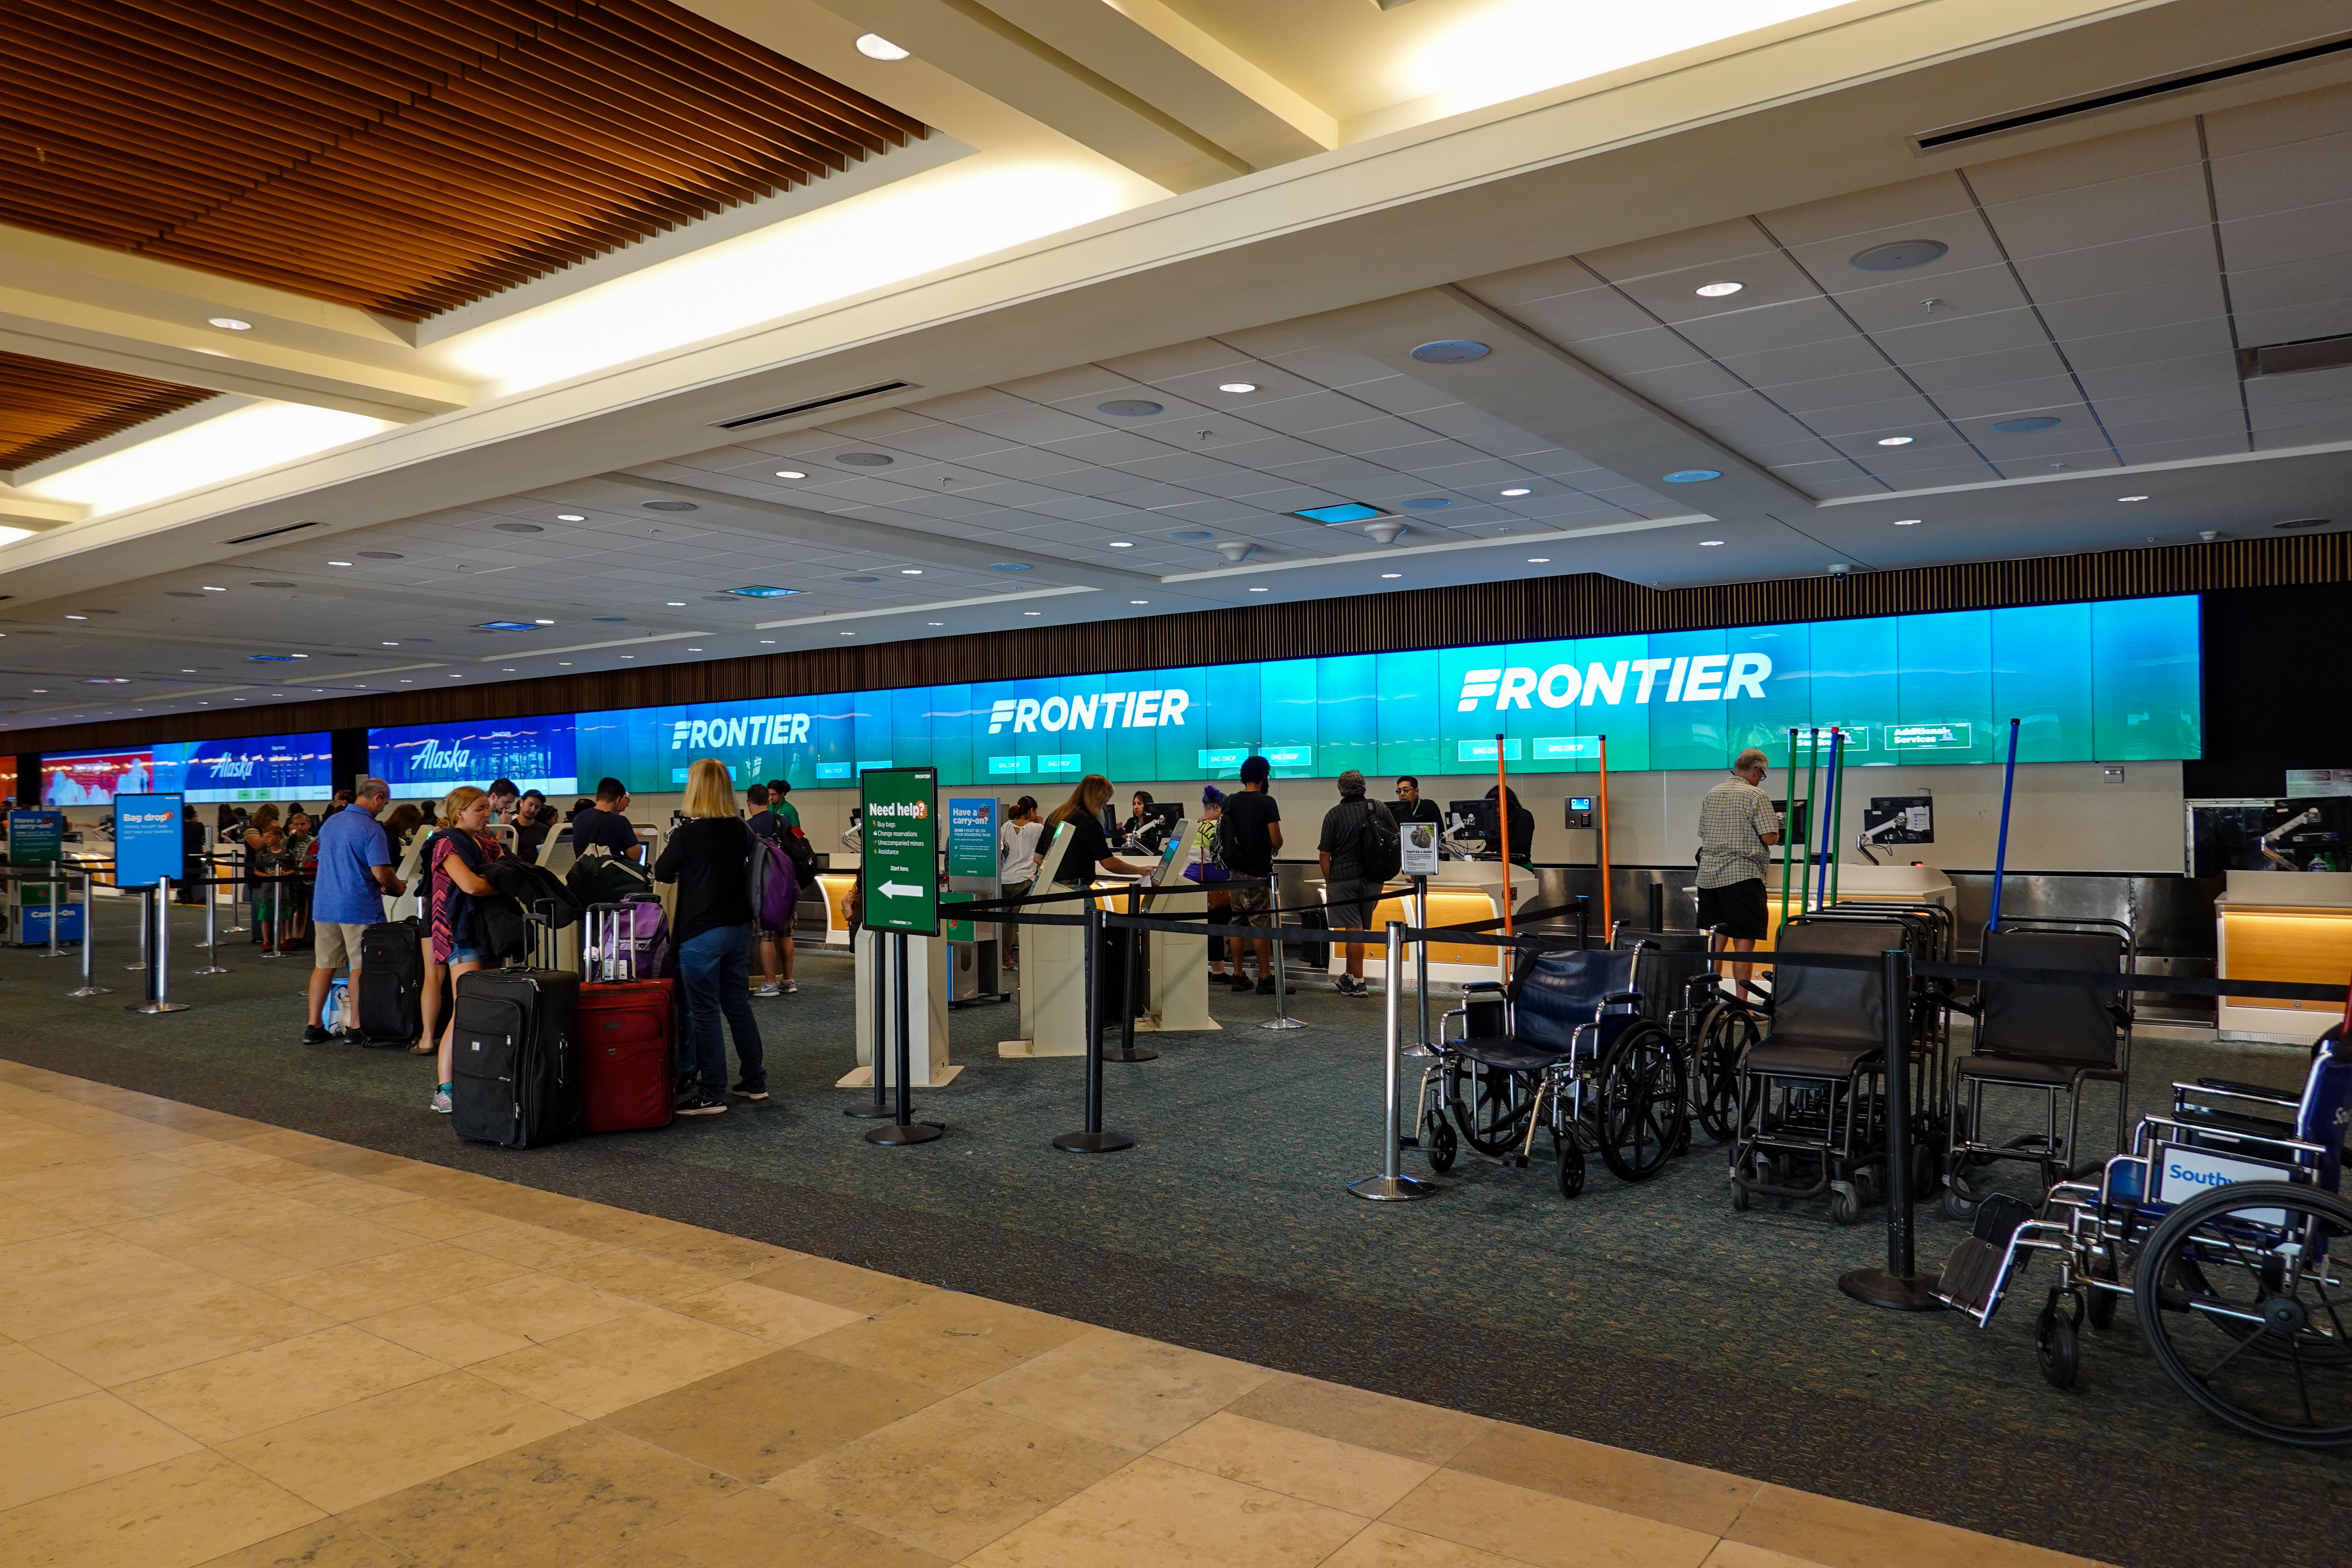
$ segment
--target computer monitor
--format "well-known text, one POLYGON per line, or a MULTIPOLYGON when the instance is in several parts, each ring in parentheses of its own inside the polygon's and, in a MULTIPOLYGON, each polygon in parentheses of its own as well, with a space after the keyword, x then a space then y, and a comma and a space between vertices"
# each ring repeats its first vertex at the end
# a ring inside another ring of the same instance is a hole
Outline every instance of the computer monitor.
POLYGON ((1152 803, 1143 807, 1141 826, 1135 836, 1146 850, 1156 855, 1163 847, 1182 820, 1185 809, 1181 802, 1152 803))
POLYGON ((1499 858, 1500 828, 1494 801, 1482 798, 1447 802, 1444 816, 1444 837, 1448 851, 1456 858, 1499 858))

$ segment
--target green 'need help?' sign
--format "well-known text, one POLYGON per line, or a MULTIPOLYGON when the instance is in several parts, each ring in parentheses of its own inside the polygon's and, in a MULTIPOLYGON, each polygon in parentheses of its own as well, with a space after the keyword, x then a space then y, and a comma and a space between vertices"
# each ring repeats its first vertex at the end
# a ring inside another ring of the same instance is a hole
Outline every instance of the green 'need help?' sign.
POLYGON ((871 929, 929 936, 939 935, 937 880, 938 835, 935 768, 869 769, 861 775, 863 857, 860 870, 865 924, 871 929))

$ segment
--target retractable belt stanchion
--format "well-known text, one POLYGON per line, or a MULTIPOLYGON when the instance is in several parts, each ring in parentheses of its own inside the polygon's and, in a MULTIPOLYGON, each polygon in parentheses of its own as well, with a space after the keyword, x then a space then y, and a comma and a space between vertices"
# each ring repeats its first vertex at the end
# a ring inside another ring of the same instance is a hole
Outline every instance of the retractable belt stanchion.
POLYGON ((140 896, 142 900, 139 923, 139 961, 123 966, 127 972, 144 972, 150 968, 149 961, 152 927, 143 904, 145 894, 142 889, 140 896))
MULTIPOLYGON (((871 1020, 871 1099, 867 1102, 855 1103, 845 1109, 844 1115, 854 1119, 880 1120, 893 1117, 885 1091, 887 1036, 887 992, 882 933, 869 926, 862 931, 871 944, 869 962, 872 973, 871 1020)), ((856 937, 853 933, 852 949, 854 955, 856 937)))
POLYGON ((215 975, 229 973, 229 969, 218 963, 217 942, 218 933, 216 917, 217 901, 215 879, 207 879, 205 884, 203 900, 205 915, 205 924, 204 942, 207 955, 206 967, 191 971, 194 975, 215 975))
MULTIPOLYGON (((1147 1048, 1139 1049, 1134 1043, 1137 989, 1137 973, 1140 966, 1144 942, 1141 930, 1130 927, 1121 929, 1120 939, 1123 962, 1122 1013, 1119 1048, 1106 1059, 1136 1064, 1157 1059, 1159 1053, 1147 1048)), ((1139 894, 1138 889, 1129 889, 1127 913, 1132 918, 1139 913, 1139 894)))
POLYGON ((1098 952, 1102 928, 1099 899, 1091 895, 1083 900, 1084 971, 1083 1003, 1086 1012, 1085 1037, 1087 1041, 1086 1128, 1055 1137, 1052 1146, 1066 1152, 1116 1152, 1134 1146, 1134 1139, 1123 1133, 1103 1130, 1103 1057, 1099 1019, 1098 952))
POLYGON ((230 879, 231 895, 231 912, 234 922, 228 929, 228 935, 245 934, 251 929, 238 914, 239 909, 246 907, 245 852, 241 845, 232 847, 228 857, 227 872, 230 879))
POLYGON ((1437 1189, 1430 1183, 1401 1174, 1399 1165, 1401 1140, 1400 1055, 1401 1013, 1400 986, 1394 983, 1402 969, 1402 926, 1391 921, 1385 927, 1385 963, 1391 982, 1384 989, 1384 1106, 1382 1170, 1380 1175, 1368 1176, 1349 1184, 1349 1192, 1370 1201, 1399 1201, 1430 1197, 1437 1189))
MULTIPOLYGON (((869 1129, 865 1140, 870 1143, 897 1146, 919 1144, 941 1138, 945 1130, 940 1124, 912 1121, 910 1024, 908 991, 908 938, 905 931, 890 932, 895 997, 896 1110, 890 1124, 869 1129)), ((881 1017, 877 1008, 876 1049, 877 1082, 880 1082, 879 1067, 884 1054, 879 1037, 881 1017)), ((880 958, 880 936, 876 932, 876 960, 878 968, 880 958)))
MULTIPOLYGON (((189 1005, 169 1001, 167 994, 168 975, 168 942, 171 882, 169 878, 160 878, 152 888, 142 890, 142 896, 152 908, 153 932, 148 948, 152 959, 148 976, 147 997, 142 1004, 127 1005, 125 1010, 152 1015, 174 1013, 188 1010, 189 1005)), ((142 905, 142 921, 149 917, 148 907, 142 905)))
POLYGON ((110 988, 96 986, 93 981, 94 909, 91 898, 91 873, 86 866, 82 870, 84 887, 83 900, 84 915, 79 972, 81 986, 67 994, 74 998, 110 994, 110 988))
POLYGON ((1307 1027, 1306 1022, 1290 1016, 1287 1012, 1286 967, 1286 943, 1280 934, 1281 917, 1279 885, 1269 872, 1269 904, 1272 908, 1276 935, 1272 943, 1275 970, 1276 1012, 1273 1018, 1261 1022, 1259 1028, 1271 1030, 1286 1030, 1307 1027))
MULTIPOLYGON (((1430 1046, 1427 932, 1428 922, 1427 878, 1417 874, 1412 879, 1415 887, 1415 914, 1417 935, 1415 942, 1415 984, 1418 1015, 1418 1031, 1415 1044, 1403 1052, 1407 1057, 1424 1058, 1434 1054, 1430 1046)), ((1390 984, 1395 984, 1395 972, 1391 968, 1390 984)))
MULTIPOLYGON (((51 959, 67 956, 59 945, 58 929, 60 921, 59 892, 61 884, 58 873, 58 862, 51 860, 47 886, 48 931, 46 951, 36 956, 51 959)), ((84 904, 84 921, 87 927, 90 910, 84 904)))
POLYGON ((1860 1301, 1896 1310, 1919 1311, 1940 1310, 1941 1304, 1932 1293, 1937 1279, 1916 1273, 1910 1138, 1910 1058, 1907 1034, 1909 957, 1902 949, 1887 949, 1882 953, 1886 1126, 1887 1262, 1885 1268, 1855 1269, 1838 1281, 1843 1293, 1860 1301))

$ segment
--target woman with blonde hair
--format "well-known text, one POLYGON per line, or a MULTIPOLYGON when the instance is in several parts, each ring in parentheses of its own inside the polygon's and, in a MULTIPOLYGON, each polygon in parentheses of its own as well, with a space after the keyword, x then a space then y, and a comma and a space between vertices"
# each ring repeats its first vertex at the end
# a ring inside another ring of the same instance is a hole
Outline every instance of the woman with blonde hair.
MULTIPOLYGON (((1154 868, 1125 861, 1112 854, 1108 836, 1101 818, 1102 809, 1114 795, 1113 783, 1100 774, 1084 776, 1068 799, 1048 816, 1045 825, 1046 854, 1056 835, 1066 832, 1068 838, 1055 878, 1062 887, 1081 888, 1090 885, 1100 869, 1136 878, 1147 875, 1154 868)), ((1098 949, 1097 1025, 1114 1022, 1123 1003, 1129 944, 1126 932, 1107 931, 1101 936, 1098 949)))
MULTIPOLYGON (((476 930, 474 899, 495 896, 496 889, 479 873, 488 863, 504 853, 500 843, 487 832, 491 799, 482 789, 462 785, 446 797, 426 858, 426 903, 431 925, 426 983, 428 990, 437 989, 438 965, 446 970, 453 994, 465 974, 482 968, 488 958, 476 930)), ((454 1029, 454 1005, 442 1026, 436 1047, 437 1078, 432 1110, 446 1114, 452 1110, 454 1029)))
POLYGON ((750 1004, 750 973, 757 916, 747 888, 754 835, 737 813, 734 791, 725 764, 710 757, 691 763, 683 806, 688 820, 672 832, 653 869, 656 881, 677 883, 673 929, 698 1087, 677 1104, 680 1116, 723 1113, 729 1094, 725 1032, 731 1032, 742 1073, 731 1092, 753 1102, 768 1099, 762 1042, 750 1004))

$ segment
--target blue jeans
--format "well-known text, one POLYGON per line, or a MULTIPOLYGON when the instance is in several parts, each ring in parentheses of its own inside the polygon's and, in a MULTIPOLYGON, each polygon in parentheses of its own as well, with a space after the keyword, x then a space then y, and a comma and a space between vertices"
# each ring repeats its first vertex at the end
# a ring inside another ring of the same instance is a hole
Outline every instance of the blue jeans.
POLYGON ((763 1047, 749 997, 750 957, 754 939, 753 927, 747 925, 718 927, 699 933, 678 947, 679 971, 703 1098, 723 1100, 729 1090, 725 1037, 721 1027, 721 1016, 732 1034, 745 1087, 753 1090, 766 1088, 763 1047))

